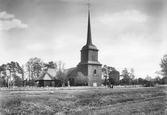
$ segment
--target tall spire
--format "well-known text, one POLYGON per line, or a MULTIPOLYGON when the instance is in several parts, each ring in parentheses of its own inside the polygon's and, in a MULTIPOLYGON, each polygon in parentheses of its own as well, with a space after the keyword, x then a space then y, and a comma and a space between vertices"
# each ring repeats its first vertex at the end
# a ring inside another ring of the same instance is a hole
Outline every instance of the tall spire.
POLYGON ((92 45, 91 31, 90 17, 90 6, 91 6, 89 2, 89 0, 88 1, 88 5, 87 3, 88 7, 88 24, 87 37, 87 45, 92 45))

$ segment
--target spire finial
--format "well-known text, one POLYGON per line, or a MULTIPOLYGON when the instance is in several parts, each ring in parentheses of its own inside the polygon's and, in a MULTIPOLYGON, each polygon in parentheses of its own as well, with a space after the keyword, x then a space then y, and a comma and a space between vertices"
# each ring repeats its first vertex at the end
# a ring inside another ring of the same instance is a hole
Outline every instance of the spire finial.
POLYGON ((90 5, 91 7, 90 2, 89 0, 88 0, 88 4, 86 5, 88 5, 88 9, 90 9, 90 5))

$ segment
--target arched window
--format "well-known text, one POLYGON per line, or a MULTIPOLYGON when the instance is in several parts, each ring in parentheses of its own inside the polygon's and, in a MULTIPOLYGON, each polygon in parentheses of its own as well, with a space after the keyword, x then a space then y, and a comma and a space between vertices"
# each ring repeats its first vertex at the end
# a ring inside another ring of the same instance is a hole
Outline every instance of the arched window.
POLYGON ((94 75, 96 75, 96 70, 94 70, 94 75))

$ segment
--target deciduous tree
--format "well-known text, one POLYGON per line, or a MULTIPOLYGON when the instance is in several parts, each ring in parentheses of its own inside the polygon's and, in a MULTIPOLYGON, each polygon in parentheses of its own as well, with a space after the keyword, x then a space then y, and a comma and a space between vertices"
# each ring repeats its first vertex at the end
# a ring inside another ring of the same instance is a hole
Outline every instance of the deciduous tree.
POLYGON ((108 85, 107 84, 109 77, 109 73, 115 68, 105 65, 102 67, 102 73, 105 79, 104 81, 104 85, 108 85))
POLYGON ((163 77, 167 77, 167 54, 163 56, 163 59, 161 59, 160 68, 161 66, 161 75, 162 73, 163 77))
POLYGON ((45 63, 44 66, 48 68, 58 69, 57 68, 58 66, 56 62, 52 61, 48 62, 50 63, 45 63))
POLYGON ((119 83, 120 78, 120 74, 119 71, 118 71, 114 68, 113 67, 112 71, 109 72, 109 82, 114 85, 118 85, 119 83))
POLYGON ((76 79, 75 80, 75 81, 77 85, 84 85, 84 86, 88 85, 88 76, 84 76, 81 72, 78 72, 77 75, 76 79))
POLYGON ((61 61, 59 61, 58 64, 58 69, 57 73, 56 78, 61 81, 62 85, 63 86, 67 83, 68 79, 65 73, 65 64, 61 61))
POLYGON ((42 68, 44 64, 40 58, 34 57, 35 58, 30 58, 28 62, 26 63, 26 67, 29 77, 29 83, 31 80, 31 84, 29 85, 35 85, 35 82, 34 82, 36 78, 38 78, 40 73, 42 70, 42 68))
POLYGON ((144 83, 144 79, 142 78, 138 78, 138 84, 143 85, 144 83))
POLYGON ((130 75, 130 74, 126 68, 122 71, 122 75, 123 79, 121 80, 121 84, 128 85, 129 85, 131 80, 130 75))

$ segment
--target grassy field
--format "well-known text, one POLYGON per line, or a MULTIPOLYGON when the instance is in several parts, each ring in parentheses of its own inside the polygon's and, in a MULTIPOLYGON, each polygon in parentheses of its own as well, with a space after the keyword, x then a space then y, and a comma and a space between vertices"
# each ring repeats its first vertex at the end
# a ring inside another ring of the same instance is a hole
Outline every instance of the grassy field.
POLYGON ((167 87, 139 88, 116 88, 112 89, 104 88, 75 88, 55 89, 53 88, 49 90, 25 91, 20 91, 0 90, 0 114, 5 115, 167 115, 167 87))

